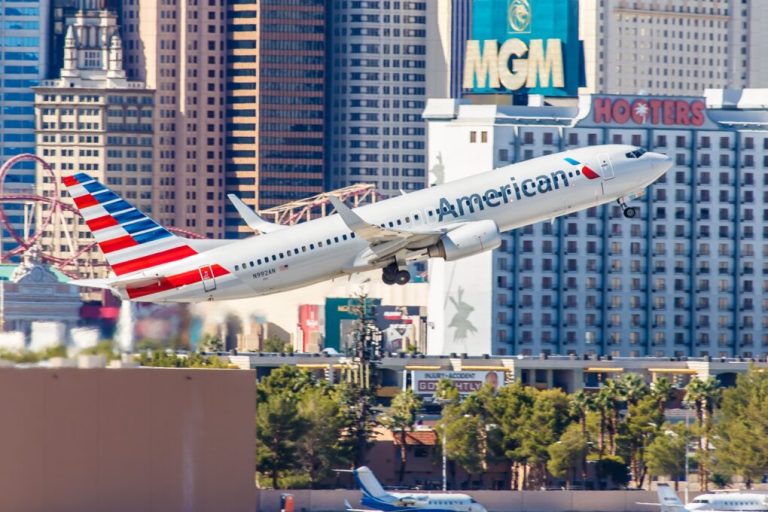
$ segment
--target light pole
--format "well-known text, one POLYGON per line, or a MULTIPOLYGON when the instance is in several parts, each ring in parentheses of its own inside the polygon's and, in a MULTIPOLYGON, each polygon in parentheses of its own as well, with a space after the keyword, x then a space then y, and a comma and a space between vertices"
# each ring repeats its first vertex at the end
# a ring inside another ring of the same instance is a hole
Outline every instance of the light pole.
POLYGON ((445 492, 447 491, 447 467, 446 444, 446 426, 443 422, 442 427, 443 434, 441 439, 442 449, 442 491, 445 492))
POLYGON ((684 502, 687 505, 689 501, 689 408, 684 406, 685 410, 685 430, 684 434, 685 442, 685 470, 684 468, 685 475, 684 502))

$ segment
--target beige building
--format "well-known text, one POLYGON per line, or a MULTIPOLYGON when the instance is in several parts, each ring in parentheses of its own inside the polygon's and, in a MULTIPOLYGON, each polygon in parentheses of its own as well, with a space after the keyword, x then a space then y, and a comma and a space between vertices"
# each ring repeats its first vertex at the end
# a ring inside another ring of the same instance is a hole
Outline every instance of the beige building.
POLYGON ((705 88, 751 88, 768 87, 768 68, 763 64, 768 45, 768 35, 763 28, 768 20, 768 13, 762 0, 580 0, 580 38, 584 41, 587 84, 585 92, 600 92, 621 94, 702 95, 705 88))
MULTIPOLYGON (((49 163, 57 177, 83 172, 103 182, 148 214, 153 214, 162 198, 153 193, 153 139, 154 93, 141 82, 128 80, 123 69, 122 47, 115 15, 93 2, 81 0, 81 10, 70 20, 65 41, 64 66, 59 79, 43 81, 35 90, 35 103, 37 154, 49 163)), ((77 256, 76 264, 84 274, 94 274, 92 265, 103 259, 96 248, 84 251, 94 242, 82 220, 72 215, 58 217, 45 231, 41 243, 46 253, 56 256, 77 256)), ((60 183, 54 184, 50 175, 38 167, 36 186, 38 193, 48 197, 54 195, 57 186, 61 200, 72 203, 60 183)), ((39 229, 50 206, 45 205, 37 220, 39 229)))
POLYGON ((225 9, 222 2, 198 0, 139 0, 122 4, 121 33, 125 41, 126 67, 129 77, 146 82, 148 87, 156 90, 156 116, 154 120, 155 171, 153 192, 158 205, 153 217, 163 225, 184 228, 208 237, 222 237, 224 229, 224 113, 225 9))
POLYGON ((254 373, 250 371, 195 369, 146 368, 124 369, 26 368, 0 368, 0 407, 7 412, 0 427, 0 509, 6 511, 170 511, 201 512, 215 510, 253 512, 256 508, 254 482, 254 432, 255 398, 254 373))

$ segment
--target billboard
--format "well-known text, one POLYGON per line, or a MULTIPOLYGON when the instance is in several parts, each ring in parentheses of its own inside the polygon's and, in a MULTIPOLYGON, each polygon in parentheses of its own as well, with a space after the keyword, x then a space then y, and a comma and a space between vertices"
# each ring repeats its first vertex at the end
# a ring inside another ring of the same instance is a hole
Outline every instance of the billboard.
POLYGON ((443 379, 447 379, 451 380, 458 390, 461 396, 463 397, 477 391, 485 384, 492 384, 497 390, 503 386, 505 382, 505 371, 460 371, 456 372, 448 371, 428 371, 414 370, 412 373, 412 389, 418 395, 424 398, 430 398, 434 396, 439 381, 443 379))
POLYGON ((524 90, 530 93, 551 96, 577 96, 579 87, 585 84, 583 45, 579 38, 579 0, 474 0, 472 7, 472 38, 465 43, 463 89, 473 93, 494 93, 524 90))
POLYGON ((599 127, 620 125, 627 128, 680 128, 717 129, 717 125, 709 119, 704 98, 698 97, 676 96, 614 95, 594 95, 590 97, 589 110, 583 119, 578 122, 578 127, 599 127))

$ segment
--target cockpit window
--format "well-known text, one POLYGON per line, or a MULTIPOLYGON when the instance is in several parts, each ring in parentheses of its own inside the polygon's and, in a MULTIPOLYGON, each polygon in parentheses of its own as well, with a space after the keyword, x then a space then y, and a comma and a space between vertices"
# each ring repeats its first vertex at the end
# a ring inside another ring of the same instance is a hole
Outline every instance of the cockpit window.
POLYGON ((639 158, 644 154, 648 151, 647 150, 643 148, 639 148, 635 150, 627 153, 626 152, 626 157, 629 158, 639 158))

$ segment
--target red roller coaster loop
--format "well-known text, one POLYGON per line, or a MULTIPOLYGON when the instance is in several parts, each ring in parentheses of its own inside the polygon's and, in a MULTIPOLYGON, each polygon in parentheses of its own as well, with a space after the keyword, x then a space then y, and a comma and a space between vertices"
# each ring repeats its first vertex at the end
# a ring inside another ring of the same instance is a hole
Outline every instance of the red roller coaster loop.
MULTIPOLYGON (((2 254, 1 262, 22 253, 38 242, 44 232, 51 227, 56 216, 66 212, 80 218, 80 212, 70 204, 60 199, 59 179, 49 164, 38 156, 31 154, 21 154, 11 158, 0 167, 0 212, 0 224, 19 245, 15 248, 2 254), (5 193, 5 180, 8 173, 16 163, 31 161, 39 163, 44 171, 50 176, 53 187, 52 197, 43 196, 31 193, 5 193), (29 202, 51 205, 41 222, 38 231, 25 240, 12 226, 4 209, 4 203, 29 202)), ((65 257, 59 257, 43 253, 42 258, 66 274, 71 276, 78 275, 78 269, 69 267, 75 265, 77 258, 93 249, 96 245, 95 241, 65 257)), ((167 228, 175 233, 190 238, 203 238, 199 235, 187 230, 172 228, 167 228)), ((105 267, 107 262, 102 262, 92 265, 96 267, 105 267)))

